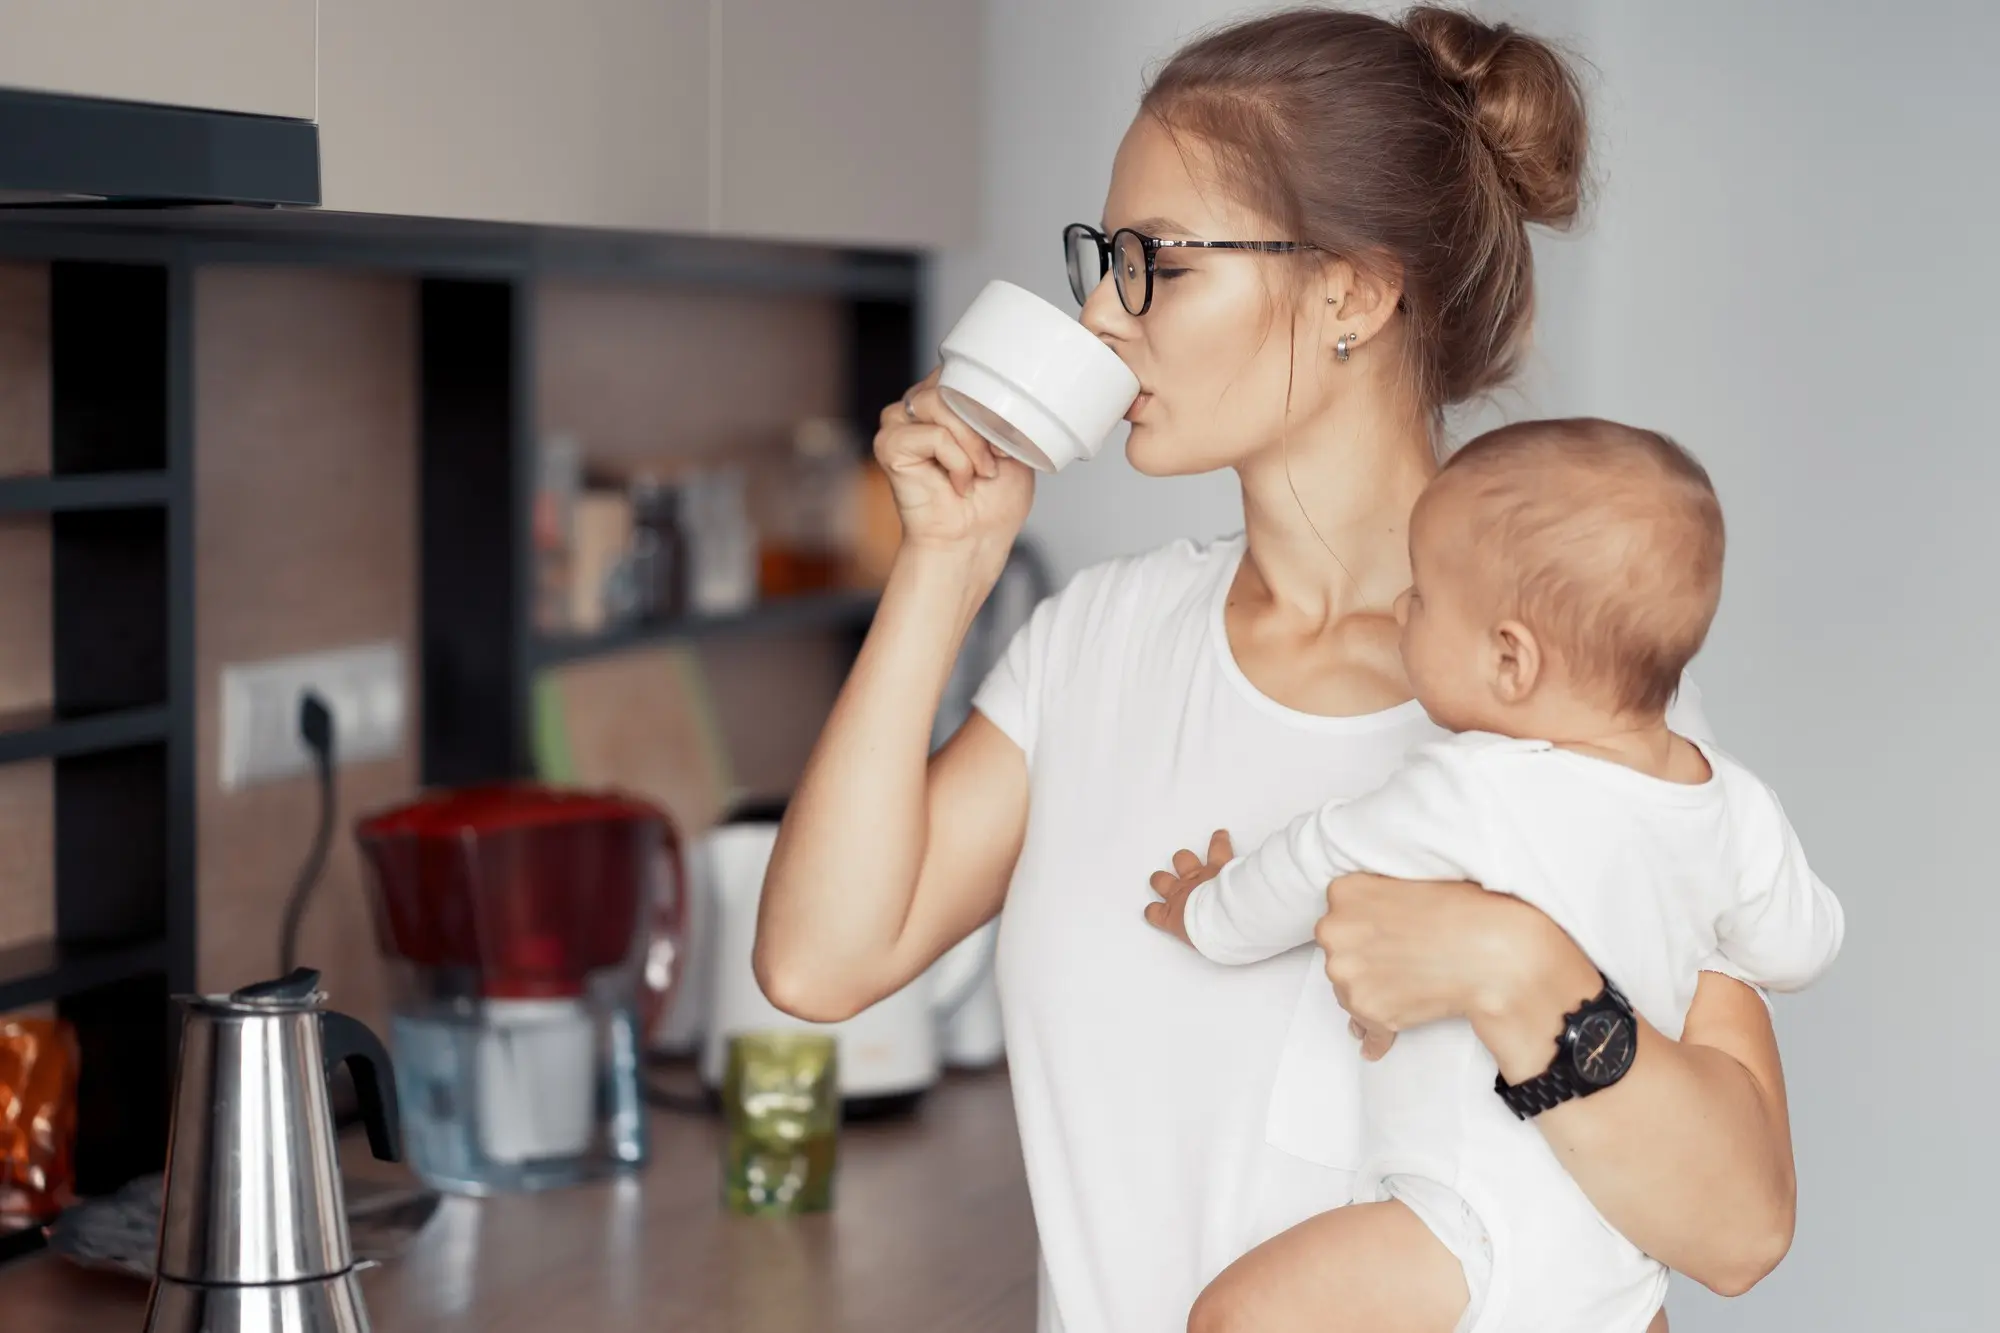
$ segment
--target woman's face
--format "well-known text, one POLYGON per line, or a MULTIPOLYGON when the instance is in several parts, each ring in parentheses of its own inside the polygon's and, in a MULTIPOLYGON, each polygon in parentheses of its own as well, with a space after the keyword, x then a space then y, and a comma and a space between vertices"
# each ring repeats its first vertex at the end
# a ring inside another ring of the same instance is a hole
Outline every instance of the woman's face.
MULTIPOLYGON (((1323 411, 1325 380, 1320 350, 1327 323, 1317 273, 1291 254, 1169 248, 1159 251, 1150 310, 1138 318, 1127 313, 1108 274, 1090 295, 1081 319, 1124 359, 1143 388, 1129 415, 1128 459, 1137 470, 1152 475, 1195 474, 1233 466, 1278 443, 1285 422, 1289 370, 1291 430, 1323 411), (1315 284, 1311 293, 1299 293, 1301 283, 1315 284), (1293 310, 1299 310, 1294 351, 1293 310), (1294 304, 1298 293, 1315 298, 1294 304)), ((1162 239, 1290 241, 1274 223, 1231 199, 1216 178, 1205 146, 1191 136, 1174 137, 1156 118, 1143 112, 1128 131, 1116 157, 1102 222, 1106 234, 1126 226, 1162 239)))

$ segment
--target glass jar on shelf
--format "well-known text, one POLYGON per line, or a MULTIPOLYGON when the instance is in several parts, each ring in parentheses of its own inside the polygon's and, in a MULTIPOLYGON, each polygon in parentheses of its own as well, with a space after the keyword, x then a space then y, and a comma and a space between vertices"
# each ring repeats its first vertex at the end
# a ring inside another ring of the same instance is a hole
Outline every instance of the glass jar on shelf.
POLYGON ((854 544, 856 483, 860 467, 854 431, 844 422, 822 417, 799 422, 768 489, 759 574, 760 591, 766 598, 780 598, 827 590, 844 583, 854 544))
POLYGON ((681 488, 648 472, 634 478, 629 489, 633 518, 630 558, 630 574, 638 619, 654 623, 670 620, 685 613, 690 589, 688 540, 683 525, 681 488))
POLYGON ((750 516, 748 476, 742 467, 717 467, 686 476, 679 488, 679 525, 685 545, 687 566, 685 610, 700 615, 726 615, 744 611, 755 603, 758 593, 758 531, 750 516))

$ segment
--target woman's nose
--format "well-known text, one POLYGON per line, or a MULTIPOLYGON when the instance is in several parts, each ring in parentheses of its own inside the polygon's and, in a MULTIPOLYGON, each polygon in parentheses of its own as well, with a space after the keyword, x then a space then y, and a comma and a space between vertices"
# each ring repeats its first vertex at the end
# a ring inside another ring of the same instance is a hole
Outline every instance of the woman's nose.
POLYGON ((1113 342, 1130 339, 1137 334, 1137 320, 1126 311, 1118 294, 1115 282, 1108 272, 1090 292, 1079 316, 1081 324, 1102 339, 1113 342))

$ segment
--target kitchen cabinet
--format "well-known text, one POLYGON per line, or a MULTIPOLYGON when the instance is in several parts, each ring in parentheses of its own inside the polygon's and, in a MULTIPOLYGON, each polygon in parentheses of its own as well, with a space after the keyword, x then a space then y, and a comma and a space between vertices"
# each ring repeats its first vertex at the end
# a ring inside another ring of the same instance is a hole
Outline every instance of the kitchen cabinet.
POLYGON ((972 238, 978 210, 982 70, 980 0, 715 0, 714 194, 710 217, 715 230, 738 235, 918 248, 964 245, 972 238))
MULTIPOLYGON (((316 0, 115 0, 0 0, 0 87, 307 119, 315 118, 316 0)), ((349 0, 334 0, 327 9, 338 12, 349 0)))
POLYGON ((559 6, 528 0, 342 0, 322 10, 320 46, 322 180, 326 208, 345 211, 727 235, 907 248, 965 244, 977 219, 981 0, 578 0, 559 6))
POLYGON ((333 0, 322 7, 320 45, 322 179, 326 209, 542 224, 678 231, 700 230, 708 218, 710 62, 709 0, 391 0, 333 0))

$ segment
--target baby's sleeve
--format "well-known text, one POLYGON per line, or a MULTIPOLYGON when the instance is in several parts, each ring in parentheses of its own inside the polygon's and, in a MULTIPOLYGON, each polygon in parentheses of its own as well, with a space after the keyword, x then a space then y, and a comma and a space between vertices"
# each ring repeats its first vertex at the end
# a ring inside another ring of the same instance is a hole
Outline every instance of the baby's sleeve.
POLYGON ((1334 878, 1360 871, 1407 879, 1475 879, 1482 835, 1471 752, 1452 741, 1419 748, 1383 786, 1359 798, 1332 802, 1303 815, 1190 894, 1184 920, 1190 941, 1206 958, 1229 965, 1256 962, 1309 942, 1327 907, 1327 888, 1334 878))
POLYGON ((1801 990, 1831 967, 1844 941, 1844 913, 1837 898, 1813 873, 1798 838, 1775 794, 1759 783, 1742 806, 1739 828, 1744 856, 1734 900, 1717 922, 1718 949, 1742 979, 1773 990, 1801 990))

